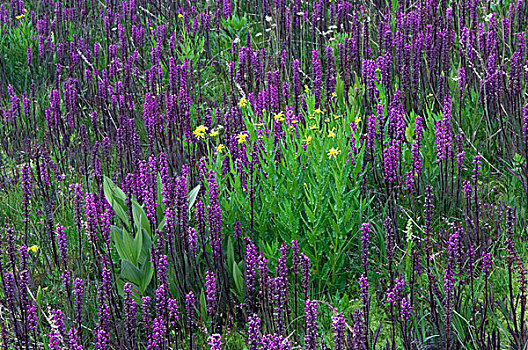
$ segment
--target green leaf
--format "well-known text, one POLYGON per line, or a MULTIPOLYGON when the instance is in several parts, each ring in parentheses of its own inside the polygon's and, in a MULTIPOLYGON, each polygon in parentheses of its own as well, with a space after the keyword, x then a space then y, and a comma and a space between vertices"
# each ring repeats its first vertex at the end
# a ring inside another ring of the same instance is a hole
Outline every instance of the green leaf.
POLYGON ((151 261, 147 261, 142 265, 141 269, 142 275, 143 273, 141 282, 139 286, 142 294, 143 294, 149 285, 152 279, 154 272, 151 261))
POLYGON ((135 243, 135 239, 131 237, 129 233, 125 230, 123 230, 122 233, 122 242, 126 251, 127 255, 125 258, 129 260, 135 265, 137 265, 138 254, 136 252, 135 243))
POLYGON ((241 299, 243 296, 243 279, 241 270, 238 265, 237 263, 233 264, 233 277, 235 284, 236 289, 239 296, 241 299))
POLYGON ((139 261, 143 248, 143 230, 139 230, 137 233, 135 238, 134 239, 134 244, 135 260, 136 262, 139 261))
POLYGON ((207 306, 205 296, 203 289, 200 294, 200 312, 202 320, 206 320, 208 316, 207 310, 207 306))
POLYGON ((41 286, 39 286, 37 291, 36 300, 36 301, 39 306, 41 306, 42 294, 42 290, 41 286))
POLYGON ((143 279, 142 272, 133 264, 128 260, 124 258, 121 262, 121 274, 124 279, 135 284, 140 287, 140 288, 143 294, 144 289, 141 288, 141 284, 143 279))
POLYGON ((166 223, 166 219, 164 216, 158 226, 157 230, 162 231, 165 227, 166 223))
POLYGON ((143 228, 150 236, 151 234, 151 229, 149 221, 146 214, 144 210, 134 198, 132 201, 132 207, 133 213, 134 223, 137 229, 143 228))
POLYGON ((153 243, 151 238, 149 234, 143 233, 142 236, 142 249, 140 253, 140 256, 138 260, 141 263, 145 262, 150 260, 150 249, 153 243))
POLYGON ((188 195, 189 199, 189 210, 192 208, 196 200, 198 194, 202 185, 199 184, 191 190, 188 195))
POLYGON ((227 265, 228 271, 232 271, 232 266, 233 266, 235 262, 234 253, 234 248, 233 244, 232 239, 231 237, 228 238, 227 247, 227 265))
POLYGON ((133 249, 132 240, 129 236, 127 232, 115 226, 111 226, 112 238, 115 244, 118 253, 121 259, 125 259, 130 261, 134 264, 138 263, 134 260, 135 255, 133 249))
POLYGON ((112 180, 107 177, 104 177, 103 184, 103 191, 106 199, 111 206, 114 211, 119 219, 128 227, 130 225, 127 214, 126 215, 128 209, 125 203, 126 201, 126 196, 124 192, 120 188, 114 184, 112 180))

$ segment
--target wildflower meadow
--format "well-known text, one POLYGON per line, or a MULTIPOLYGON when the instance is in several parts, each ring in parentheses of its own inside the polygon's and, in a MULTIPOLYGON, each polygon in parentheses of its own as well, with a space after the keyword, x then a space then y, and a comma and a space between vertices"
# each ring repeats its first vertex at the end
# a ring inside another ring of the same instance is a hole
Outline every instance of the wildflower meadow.
POLYGON ((2 350, 170 350, 267 350, 397 350, 474 350, 528 349, 528 161, 528 1, 515 0, 0 0, 0 346, 2 350))

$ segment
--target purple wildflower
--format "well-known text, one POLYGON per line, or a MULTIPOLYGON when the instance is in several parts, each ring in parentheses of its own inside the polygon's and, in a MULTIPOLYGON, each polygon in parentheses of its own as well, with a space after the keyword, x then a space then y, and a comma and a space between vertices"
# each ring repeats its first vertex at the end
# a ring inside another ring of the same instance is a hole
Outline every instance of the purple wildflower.
POLYGON ((261 324, 261 319, 255 314, 254 314, 248 318, 248 332, 249 350, 257 350, 259 344, 261 340, 260 330, 261 324))
POLYGON ((370 224, 366 223, 363 223, 360 229, 361 233, 362 251, 362 257, 363 267, 365 271, 366 273, 368 269, 368 263, 370 239, 370 224))
POLYGON ((332 318, 334 338, 334 349, 337 350, 344 350, 345 348, 345 338, 346 330, 345 326, 346 326, 344 315, 341 313, 335 315, 333 315, 332 318))
POLYGON ((57 225, 57 239, 59 250, 60 256, 64 267, 67 268, 68 262, 68 239, 64 229, 61 225, 57 225))
POLYGON ((223 343, 221 339, 221 335, 219 334, 213 334, 209 337, 208 344, 209 346, 210 344, 210 349, 213 350, 221 350, 222 348, 223 343))
POLYGON ((194 310, 196 301, 194 295, 194 294, 191 290, 185 297, 185 308, 187 319, 187 324, 186 326, 189 332, 193 327, 195 323, 194 318, 195 311, 194 310))
POLYGON ((206 282, 205 287, 205 291, 207 308, 209 315, 212 321, 215 312, 216 302, 216 277, 214 273, 215 272, 207 271, 205 278, 206 282))
POLYGON ((401 303, 401 319, 407 322, 410 321, 411 315, 412 315, 413 307, 410 302, 409 296, 406 295, 406 296, 402 298, 401 303))
POLYGON ((305 309, 305 336, 304 340, 305 342, 305 349, 310 350, 316 350, 317 348, 318 329, 317 322, 318 305, 317 301, 310 300, 306 300, 305 309))
POLYGON ((322 77, 322 71, 321 62, 319 57, 319 53, 317 49, 312 50, 312 57, 313 87, 313 91, 315 98, 315 108, 319 108, 321 104, 321 99, 322 77))

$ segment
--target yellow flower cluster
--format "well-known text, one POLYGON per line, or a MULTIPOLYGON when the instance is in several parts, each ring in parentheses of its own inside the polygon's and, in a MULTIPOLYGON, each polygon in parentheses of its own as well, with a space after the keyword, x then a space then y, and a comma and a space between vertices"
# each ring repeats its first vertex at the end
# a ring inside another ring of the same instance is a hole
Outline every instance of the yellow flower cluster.
POLYGON ((203 126, 205 125, 199 125, 193 132, 193 134, 198 138, 196 139, 201 139, 201 140, 205 139, 205 135, 207 131, 207 127, 203 126))
POLYGON ((277 114, 275 114, 274 119, 277 122, 281 122, 285 120, 284 115, 284 114, 285 113, 281 112, 277 114))
POLYGON ((243 108, 243 107, 247 106, 247 102, 248 103, 245 97, 242 97, 239 102, 239 104, 238 102, 239 107, 243 108))
POLYGON ((359 124, 362 120, 362 118, 358 116, 358 117, 355 118, 355 123, 358 127, 359 124))
POLYGON ((247 138, 248 138, 248 134, 243 132, 241 133, 240 134, 236 136, 236 138, 238 142, 238 144, 242 144, 242 143, 246 142, 247 138))
POLYGON ((220 144, 215 148, 218 153, 222 153, 225 148, 226 147, 222 144, 220 144))
POLYGON ((338 155, 342 152, 337 148, 332 147, 327 154, 330 160, 333 156, 335 160, 336 157, 337 159, 337 155, 338 155))

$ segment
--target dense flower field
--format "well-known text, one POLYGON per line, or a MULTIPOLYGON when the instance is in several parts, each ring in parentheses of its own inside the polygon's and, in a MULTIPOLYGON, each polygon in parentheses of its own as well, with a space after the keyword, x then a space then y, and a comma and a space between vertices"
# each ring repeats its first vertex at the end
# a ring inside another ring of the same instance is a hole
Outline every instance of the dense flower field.
POLYGON ((364 349, 526 349, 528 345, 527 302, 528 96, 528 3, 522 0, 485 1, 481 0, 277 0, 157 1, 135 0, 6 0, 0 2, 0 344, 3 349, 189 349, 364 349))

